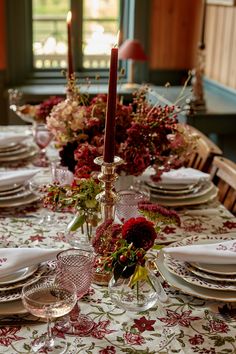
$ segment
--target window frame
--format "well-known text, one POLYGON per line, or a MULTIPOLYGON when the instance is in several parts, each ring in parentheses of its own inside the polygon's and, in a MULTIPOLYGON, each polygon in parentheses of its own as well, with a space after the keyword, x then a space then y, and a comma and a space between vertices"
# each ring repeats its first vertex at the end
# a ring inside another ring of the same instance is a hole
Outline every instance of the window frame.
MULTIPOLYGON (((42 70, 33 68, 32 35, 32 0, 5 0, 6 6, 7 32, 7 56, 8 60, 7 67, 7 82, 8 86, 30 85, 65 85, 65 80, 60 69, 48 69, 42 70)), ((149 9, 149 0, 121 0, 120 17, 120 27, 122 36, 121 43, 127 38, 139 38, 144 44, 145 49, 147 50, 148 27, 147 21, 149 9), (147 12, 147 16, 142 15, 147 12)), ((92 83, 95 82, 95 75, 100 74, 99 83, 107 83, 109 73, 109 69, 84 69, 76 72, 76 77, 83 81, 89 77, 92 83)), ((82 20, 76 19, 73 23, 72 27, 75 42, 82 42, 82 20), (78 23, 81 25, 78 32, 78 23), (77 31, 74 30, 76 25, 77 31)), ((80 14, 82 7, 82 0, 71 0, 71 8, 74 14, 80 14)), ((74 52, 74 60, 81 69, 82 65, 82 57, 78 48, 74 52)), ((120 65, 127 73, 128 66, 126 61, 122 61, 120 65)), ((127 77, 125 75, 123 82, 127 77)), ((138 72, 137 77, 141 74, 138 72)))

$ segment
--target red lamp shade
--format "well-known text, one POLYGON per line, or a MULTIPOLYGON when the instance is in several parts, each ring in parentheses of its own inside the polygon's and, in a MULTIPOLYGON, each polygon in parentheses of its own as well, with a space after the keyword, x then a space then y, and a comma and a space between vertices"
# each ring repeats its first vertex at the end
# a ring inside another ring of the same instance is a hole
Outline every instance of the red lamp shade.
POLYGON ((147 59, 147 57, 142 47, 141 43, 137 40, 133 40, 127 39, 119 48, 119 59, 131 59, 137 61, 146 61, 147 59))

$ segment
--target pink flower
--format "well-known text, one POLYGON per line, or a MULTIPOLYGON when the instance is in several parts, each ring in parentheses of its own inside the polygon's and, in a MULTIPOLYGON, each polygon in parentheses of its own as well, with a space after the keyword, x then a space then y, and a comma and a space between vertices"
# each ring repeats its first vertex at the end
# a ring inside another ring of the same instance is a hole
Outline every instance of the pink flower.
POLYGON ((146 316, 142 316, 140 319, 134 320, 135 323, 136 324, 131 327, 133 328, 137 327, 140 332, 143 332, 147 330, 148 331, 154 331, 154 327, 153 326, 156 321, 154 320, 148 320, 144 317, 146 316))
POLYGON ((17 327, 4 327, 0 328, 0 344, 6 347, 10 346, 12 342, 22 340, 26 338, 24 337, 20 337, 15 334, 18 332, 19 332, 21 327, 15 326, 17 327))
POLYGON ((204 339, 202 335, 197 335, 196 333, 193 337, 189 338, 189 340, 190 344, 194 345, 198 345, 203 343, 204 341, 204 339))
POLYGON ((210 320, 209 323, 211 332, 223 333, 227 333, 229 330, 229 328, 227 324, 223 321, 217 320, 210 320))
POLYGON ((145 342, 144 338, 139 334, 134 334, 130 332, 126 332, 124 335, 124 339, 127 344, 140 345, 144 344, 145 342))
POLYGON ((114 346, 107 346, 107 347, 99 351, 99 354, 115 354, 116 352, 116 350, 114 346))
POLYGON ((110 325, 110 321, 108 320, 106 321, 101 321, 94 325, 93 330, 92 328, 91 336, 95 338, 100 339, 104 338, 105 335, 108 334, 115 332, 115 330, 110 330, 106 328, 110 325))
POLYGON ((166 310, 167 314, 167 317, 159 318, 159 320, 165 323, 169 327, 173 326, 178 325, 185 327, 189 327, 191 321, 200 320, 200 317, 195 316, 191 316, 189 315, 193 312, 191 310, 187 311, 185 311, 181 314, 179 314, 176 312, 169 309, 166 310))

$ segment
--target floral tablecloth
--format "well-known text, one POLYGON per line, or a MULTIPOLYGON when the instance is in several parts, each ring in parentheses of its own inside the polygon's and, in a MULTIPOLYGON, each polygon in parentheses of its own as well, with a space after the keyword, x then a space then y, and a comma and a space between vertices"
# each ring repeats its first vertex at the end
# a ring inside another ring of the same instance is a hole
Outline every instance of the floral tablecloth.
MULTIPOLYGON (((186 295, 170 286, 160 278, 170 299, 165 303, 160 303, 156 307, 141 313, 127 312, 116 307, 110 300, 107 288, 93 285, 86 297, 79 301, 82 313, 90 315, 94 322, 93 331, 86 336, 82 337, 76 334, 76 327, 66 333, 55 327, 54 334, 59 338, 68 340, 68 354, 115 354, 122 353, 135 354, 178 353, 222 354, 236 353, 236 320, 227 319, 220 313, 230 308, 236 314, 236 305, 201 299, 186 295)), ((24 246, 33 247, 54 247, 60 249, 68 247, 65 235, 66 226, 71 218, 70 214, 55 213, 55 220, 52 226, 39 226, 38 219, 42 213, 42 208, 37 204, 11 209, 0 209, 0 247, 24 246)), ((236 232, 236 219, 219 204, 214 204, 207 209, 204 205, 196 209, 185 209, 179 210, 181 218, 181 227, 166 226, 160 236, 160 243, 177 240, 193 235, 206 234, 222 234, 236 232)), ((31 325, 27 324, 4 325, 4 321, 11 319, 16 316, 5 316, 0 315, 0 354, 30 353, 29 342, 38 335, 46 331, 46 323, 36 322, 31 325)), ((28 314, 19 316, 27 318, 28 314)), ((77 316, 76 311, 72 316, 77 316)))

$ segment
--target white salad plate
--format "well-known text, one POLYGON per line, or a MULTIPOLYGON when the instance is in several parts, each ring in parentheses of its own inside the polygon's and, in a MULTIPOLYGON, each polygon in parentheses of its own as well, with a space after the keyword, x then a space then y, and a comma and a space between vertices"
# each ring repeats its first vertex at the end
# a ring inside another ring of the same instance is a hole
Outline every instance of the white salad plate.
POLYGON ((39 196, 37 196, 34 194, 30 194, 22 198, 13 198, 9 200, 0 200, 0 208, 16 207, 19 206, 24 205, 37 201, 39 198, 39 196))
POLYGON ((226 291, 210 289, 198 286, 187 282, 183 279, 171 273, 165 265, 164 262, 164 254, 162 250, 161 250, 158 255, 156 262, 159 271, 164 280, 170 285, 186 294, 200 298, 209 300, 213 300, 225 302, 236 302, 236 291, 226 291))
POLYGON ((12 200, 13 198, 16 199, 25 197, 31 194, 32 194, 32 193, 28 187, 24 187, 26 188, 22 188, 15 193, 9 194, 11 195, 6 195, 4 196, 0 195, 0 201, 12 200))
POLYGON ((30 276, 37 271, 38 267, 38 265, 33 265, 33 266, 22 268, 11 274, 7 276, 1 277, 0 278, 0 285, 11 284, 22 280, 25 279, 30 276))
POLYGON ((35 156, 37 154, 38 150, 35 146, 28 146, 28 149, 25 151, 19 154, 15 154, 10 156, 0 156, 0 162, 11 162, 20 160, 29 158, 35 156))
POLYGON ((212 184, 203 194, 195 196, 191 195, 186 195, 180 198, 172 196, 173 197, 168 198, 164 198, 158 195, 158 196, 152 193, 151 198, 153 200, 158 202, 164 206, 177 207, 185 206, 190 205, 198 205, 207 203, 213 201, 217 197, 218 193, 218 188, 212 184))
POLYGON ((208 279, 217 281, 221 281, 236 282, 236 275, 231 274, 229 275, 221 274, 217 274, 209 273, 200 269, 196 268, 190 264, 187 264, 187 266, 188 270, 198 276, 207 278, 208 279))
POLYGON ((199 263, 193 262, 195 263, 191 263, 192 266, 206 272, 219 275, 236 275, 236 264, 232 264, 221 265, 215 264, 199 263))
MULTIPOLYGON (((236 284, 229 281, 219 281, 209 279, 203 276, 200 277, 193 273, 188 269, 188 263, 181 260, 176 259, 170 255, 166 253, 164 262, 167 269, 172 273, 182 278, 186 281, 197 286, 206 288, 210 289, 226 291, 230 290, 231 291, 236 291, 236 284)), ((207 244, 214 243, 225 240, 225 241, 236 238, 228 235, 205 235, 207 236, 192 237, 186 238, 180 241, 176 242, 171 245, 172 247, 176 247, 197 244, 207 244)), ((224 264, 220 266, 224 269, 224 264)))

